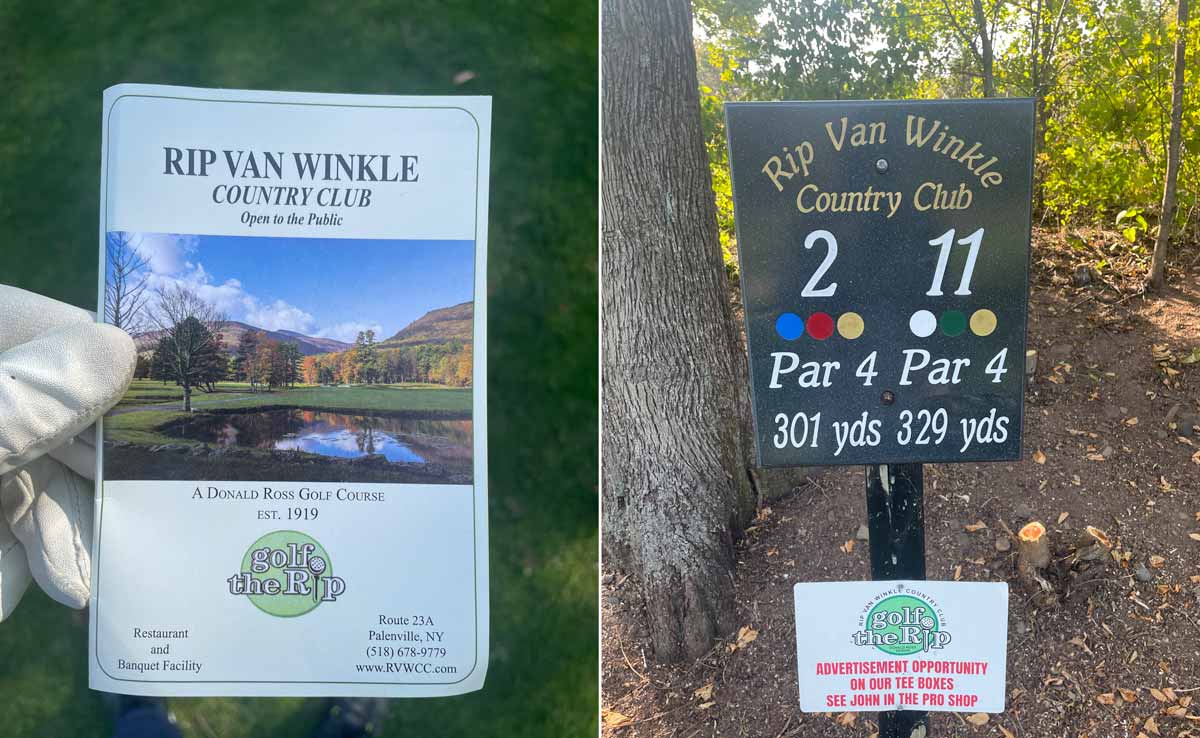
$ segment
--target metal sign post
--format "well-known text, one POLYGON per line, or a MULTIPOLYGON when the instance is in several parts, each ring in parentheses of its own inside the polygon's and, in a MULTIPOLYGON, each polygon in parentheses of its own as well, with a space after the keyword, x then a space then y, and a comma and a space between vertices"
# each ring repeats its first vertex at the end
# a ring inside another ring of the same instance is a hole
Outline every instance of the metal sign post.
MULTIPOLYGON (((923 466, 919 464, 867 465, 866 483, 869 541, 872 576, 874 580, 926 579, 923 507, 923 466)), ((879 738, 921 738, 927 729, 927 713, 914 711, 879 712, 879 738)))

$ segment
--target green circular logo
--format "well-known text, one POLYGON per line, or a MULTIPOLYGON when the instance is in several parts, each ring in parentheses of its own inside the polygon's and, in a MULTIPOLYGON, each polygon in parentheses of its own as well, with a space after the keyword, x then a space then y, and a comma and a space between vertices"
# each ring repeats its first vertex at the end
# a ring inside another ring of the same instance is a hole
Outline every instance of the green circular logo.
POLYGON ((278 617, 296 617, 310 612, 320 604, 323 590, 322 582, 333 575, 332 559, 322 545, 309 535, 298 531, 282 530, 266 534, 253 543, 242 559, 241 570, 260 582, 253 593, 248 594, 248 599, 263 612, 278 617))
POLYGON ((939 632, 941 625, 935 611, 927 602, 912 595, 903 594, 887 597, 874 606, 866 617, 866 630, 880 637, 875 646, 883 652, 892 655, 908 655, 922 650, 930 632, 939 632))

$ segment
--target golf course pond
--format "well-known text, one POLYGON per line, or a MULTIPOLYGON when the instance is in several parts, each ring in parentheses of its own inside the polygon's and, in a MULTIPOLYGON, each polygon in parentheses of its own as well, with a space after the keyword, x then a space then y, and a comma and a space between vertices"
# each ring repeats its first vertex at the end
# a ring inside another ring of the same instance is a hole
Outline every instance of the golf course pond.
POLYGON ((161 428, 164 434, 226 448, 251 448, 302 452, 323 456, 351 459, 379 455, 394 463, 414 464, 469 465, 472 455, 472 421, 416 418, 396 415, 360 414, 298 409, 262 409, 248 412, 223 412, 199 413, 161 428))

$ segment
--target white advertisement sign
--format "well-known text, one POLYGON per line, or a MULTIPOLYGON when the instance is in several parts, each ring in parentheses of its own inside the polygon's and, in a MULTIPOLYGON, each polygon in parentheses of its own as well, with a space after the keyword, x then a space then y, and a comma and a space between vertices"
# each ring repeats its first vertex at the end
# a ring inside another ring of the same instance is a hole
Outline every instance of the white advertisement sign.
POLYGON ((1007 583, 924 581, 873 581, 861 582, 796 583, 794 589, 800 702, 803 712, 913 710, 967 712, 1003 712, 1005 699, 1008 593, 1007 583))

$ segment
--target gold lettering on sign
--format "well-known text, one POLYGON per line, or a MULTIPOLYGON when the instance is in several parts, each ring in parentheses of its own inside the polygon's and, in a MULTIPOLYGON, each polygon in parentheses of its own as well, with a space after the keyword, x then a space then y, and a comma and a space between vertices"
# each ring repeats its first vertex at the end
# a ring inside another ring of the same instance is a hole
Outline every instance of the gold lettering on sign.
POLYGON ((922 116, 916 116, 909 114, 906 121, 906 145, 923 148, 932 141, 931 150, 964 165, 970 172, 978 177, 981 185, 985 188, 1002 183, 1003 177, 999 172, 991 169, 999 160, 995 155, 980 163, 986 155, 982 150, 982 143, 976 142, 968 148, 966 140, 950 133, 949 127, 939 120, 933 119, 926 128, 927 120, 922 116))
POLYGON ((771 156, 762 167, 761 171, 769 177, 778 191, 783 191, 783 185, 779 180, 780 176, 789 180, 801 171, 806 179, 809 174, 808 166, 813 162, 813 148, 810 142, 805 141, 791 149, 783 148, 783 157, 777 156, 771 156))
POLYGON ((973 192, 961 182, 957 190, 946 190, 941 183, 924 182, 915 190, 913 198, 913 206, 915 210, 923 212, 929 210, 964 210, 970 207, 973 200, 973 192))
MULTIPOLYGON (((857 123, 850 127, 850 144, 853 148, 869 144, 886 144, 886 123, 881 121, 869 124, 857 123)), ((840 122, 840 131, 835 135, 833 122, 826 122, 825 127, 835 151, 840 152, 844 144, 847 131, 848 117, 841 117, 840 122)))
POLYGON ((796 195, 796 206, 799 211, 805 213, 884 212, 885 208, 889 219, 894 215, 900 206, 902 199, 902 192, 877 190, 869 186, 865 191, 849 192, 823 192, 814 184, 810 183, 803 186, 796 195))

